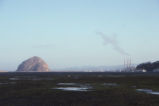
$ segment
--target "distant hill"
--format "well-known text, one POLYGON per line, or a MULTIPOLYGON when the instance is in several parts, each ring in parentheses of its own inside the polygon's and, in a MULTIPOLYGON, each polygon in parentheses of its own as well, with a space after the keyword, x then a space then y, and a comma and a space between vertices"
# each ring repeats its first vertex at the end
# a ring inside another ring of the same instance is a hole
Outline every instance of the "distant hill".
MULTIPOLYGON (((117 65, 113 66, 84 66, 72 67, 60 69, 55 69, 53 70, 60 72, 58 71, 62 71, 69 72, 67 71, 76 72, 80 72, 78 71, 83 72, 119 72, 124 69, 124 65, 117 65)), ((131 65, 135 67, 137 65, 131 65)))
POLYGON ((46 62, 39 57, 35 56, 33 57, 28 59, 21 63, 16 71, 19 72, 48 72, 49 70, 48 65, 45 63, 46 62))

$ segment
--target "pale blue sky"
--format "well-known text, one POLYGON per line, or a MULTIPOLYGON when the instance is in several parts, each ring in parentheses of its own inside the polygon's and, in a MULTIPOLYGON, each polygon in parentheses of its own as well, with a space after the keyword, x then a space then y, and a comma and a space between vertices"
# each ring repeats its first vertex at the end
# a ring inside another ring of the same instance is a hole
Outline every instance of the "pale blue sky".
POLYGON ((15 70, 17 66, 22 61, 30 57, 35 56, 40 56, 49 64, 50 68, 57 68, 77 66, 84 66, 91 65, 95 66, 106 65, 118 65, 123 64, 123 60, 124 56, 115 51, 110 45, 103 45, 104 41, 96 32, 102 32, 109 36, 116 35, 119 43, 122 48, 131 55, 133 63, 138 63, 146 61, 154 61, 159 60, 159 48, 158 50, 159 42, 159 0, 0 0, 0 69, 7 70, 15 70))

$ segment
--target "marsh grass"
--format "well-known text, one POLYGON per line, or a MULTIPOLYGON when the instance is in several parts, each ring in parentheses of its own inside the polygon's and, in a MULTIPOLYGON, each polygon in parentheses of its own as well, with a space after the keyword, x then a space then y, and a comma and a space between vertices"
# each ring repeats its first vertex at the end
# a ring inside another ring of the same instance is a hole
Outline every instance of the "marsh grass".
POLYGON ((10 74, 12 73, 4 75, 0 75, 0 82, 3 83, 9 83, 7 84, 1 84, 0 87, 0 106, 159 106, 159 96, 155 95, 147 94, 143 92, 137 92, 136 89, 147 88, 147 89, 151 89, 155 91, 159 91, 159 75, 134 75, 126 75, 123 73, 118 75, 112 75, 100 73, 103 77, 98 77, 99 75, 82 74, 77 73, 75 74, 69 73, 65 73, 39 74, 35 73, 29 74, 10 74), (71 85, 71 87, 80 85, 87 85, 91 86, 93 90, 88 92, 81 92, 65 91, 54 89, 50 89, 52 88, 70 86, 68 85, 57 85, 62 82, 63 83, 75 83, 78 85, 71 85), (107 86, 103 84, 105 83, 112 85, 110 84, 117 84, 117 86, 107 86), (8 80, 11 78, 19 78, 19 80, 8 80), (12 85, 11 82, 16 82, 12 85), (33 79, 39 79, 37 80, 31 80, 33 79), (131 87, 134 86, 136 87, 131 87))

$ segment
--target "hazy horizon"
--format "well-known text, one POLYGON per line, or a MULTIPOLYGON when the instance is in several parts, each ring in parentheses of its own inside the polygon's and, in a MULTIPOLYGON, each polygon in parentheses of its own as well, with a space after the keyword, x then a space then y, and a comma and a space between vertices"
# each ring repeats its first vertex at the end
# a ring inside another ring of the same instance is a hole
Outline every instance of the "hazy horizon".
POLYGON ((132 63, 136 64, 149 61, 155 61, 159 60, 159 48, 158 50, 159 41, 159 1, 157 0, 88 0, 81 0, 77 1, 71 0, 12 0, 0 0, 0 47, 1 51, 0 56, 0 70, 15 70, 21 62, 33 56, 38 56, 45 60, 49 64, 50 69, 59 68, 71 67, 78 66, 107 66, 122 65, 125 58, 132 58, 132 63))

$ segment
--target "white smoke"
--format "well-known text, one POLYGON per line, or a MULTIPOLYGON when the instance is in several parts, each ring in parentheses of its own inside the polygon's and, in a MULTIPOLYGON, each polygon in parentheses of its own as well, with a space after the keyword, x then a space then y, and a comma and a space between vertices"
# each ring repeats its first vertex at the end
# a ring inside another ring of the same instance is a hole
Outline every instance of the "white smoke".
POLYGON ((115 36, 110 37, 105 35, 105 34, 101 32, 97 32, 97 34, 101 36, 104 41, 104 45, 111 45, 115 51, 116 51, 122 55, 126 56, 130 56, 129 55, 122 47, 121 48, 115 36))

